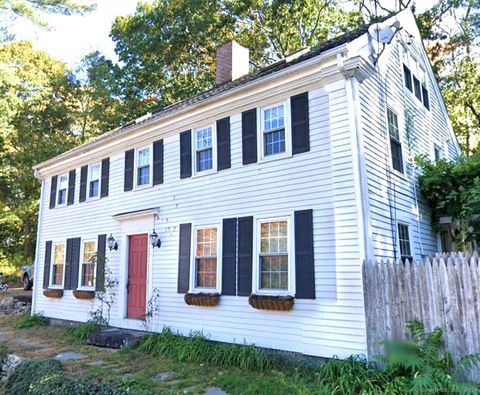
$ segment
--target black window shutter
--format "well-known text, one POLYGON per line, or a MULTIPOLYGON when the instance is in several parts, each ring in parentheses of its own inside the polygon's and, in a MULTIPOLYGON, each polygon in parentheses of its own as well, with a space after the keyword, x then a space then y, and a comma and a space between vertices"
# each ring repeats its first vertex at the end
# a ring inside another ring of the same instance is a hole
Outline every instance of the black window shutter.
POLYGON ((163 143, 163 139, 153 142, 153 185, 163 184, 163 154, 164 148, 163 143))
POLYGON ((96 291, 104 291, 105 287, 105 272, 106 250, 106 234, 98 235, 97 244, 96 268, 95 285, 96 291))
POLYGON ((253 217, 243 217, 238 219, 238 277, 237 294, 240 296, 249 296, 252 288, 252 275, 253 253, 253 217))
POLYGON ((125 157, 124 178, 124 191, 130 191, 133 189, 134 167, 134 149, 130 149, 132 150, 125 151, 125 157))
POLYGON ((179 239, 179 253, 178 272, 178 276, 177 293, 187 293, 189 289, 190 267, 191 241, 191 235, 192 227, 191 223, 186 223, 184 224, 180 224, 179 239))
POLYGON ((110 162, 109 158, 106 158, 102 160, 101 167, 101 189, 100 196, 101 198, 106 197, 108 196, 109 192, 109 180, 110 166, 110 162))
POLYGON ((78 287, 79 266, 80 258, 80 248, 81 238, 75 238, 73 239, 72 240, 72 250, 71 273, 71 289, 77 289, 78 287))
POLYGON ((290 101, 291 105, 292 129, 292 148, 293 154, 308 152, 310 149, 309 126, 309 111, 308 92, 305 92, 291 97, 290 101))
POLYGON ((222 236, 222 294, 227 295, 236 295, 236 250, 237 228, 237 218, 230 218, 228 219, 223 219, 222 236))
POLYGON ((57 177, 56 175, 51 178, 51 186, 50 197, 49 208, 51 209, 55 207, 56 197, 57 187, 57 183, 58 175, 57 177))
POLYGON ((192 173, 192 153, 191 130, 181 132, 180 137, 180 178, 186 178, 191 177, 192 173))
POLYGON ((246 111, 242 112, 242 153, 243 165, 257 162, 257 112, 256 108, 246 111))
POLYGON ((75 186, 76 176, 76 170, 71 170, 69 173, 68 192, 67 205, 70 205, 74 203, 75 186))
POLYGON ((52 253, 52 241, 47 241, 45 247, 44 271, 43 284, 43 289, 47 289, 49 285, 50 277, 51 251, 52 253))
POLYGON ((80 187, 79 198, 79 202, 85 202, 86 200, 87 182, 88 166, 86 165, 81 167, 80 174, 80 187))
POLYGON ((303 210, 301 211, 295 211, 294 217, 295 241, 295 257, 296 279, 296 293, 295 297, 301 299, 315 299, 315 274, 314 261, 313 238, 313 210, 303 210))
POLYGON ((231 161, 230 138, 230 117, 225 118, 221 119, 216 122, 217 142, 217 156, 218 160, 217 169, 220 170, 227 169, 231 167, 231 161))
POLYGON ((71 278, 72 260, 73 252, 73 239, 67 239, 66 247, 65 264, 64 271, 65 269, 64 278, 64 284, 63 288, 66 290, 70 290, 72 289, 71 278))

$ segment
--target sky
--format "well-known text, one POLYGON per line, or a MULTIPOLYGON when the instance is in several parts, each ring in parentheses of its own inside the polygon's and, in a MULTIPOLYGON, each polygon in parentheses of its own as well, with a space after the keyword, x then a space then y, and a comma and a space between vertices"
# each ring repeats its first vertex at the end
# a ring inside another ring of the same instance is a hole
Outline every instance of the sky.
MULTIPOLYGON (((28 40, 33 42, 35 48, 44 50, 52 56, 63 61, 73 69, 80 64, 80 60, 88 53, 98 50, 112 60, 117 60, 114 50, 114 44, 109 35, 111 26, 117 16, 134 14, 138 0, 96 0, 97 7, 95 11, 91 12, 84 16, 45 15, 44 19, 50 24, 50 30, 34 27, 27 21, 19 19, 13 24, 12 28, 17 40, 28 40)), ((417 0, 417 10, 420 12, 430 7, 436 0, 417 0)), ((382 3, 394 2, 396 0, 382 0, 382 3)), ((76 0, 81 3, 92 2, 85 0, 76 0)), ((145 0, 151 2, 155 0, 145 0)))

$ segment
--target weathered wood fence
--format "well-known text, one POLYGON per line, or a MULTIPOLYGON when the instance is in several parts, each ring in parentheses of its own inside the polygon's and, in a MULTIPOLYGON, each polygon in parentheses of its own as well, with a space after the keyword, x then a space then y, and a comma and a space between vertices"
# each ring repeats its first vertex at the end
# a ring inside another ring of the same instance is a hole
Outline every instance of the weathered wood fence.
MULTIPOLYGON (((453 254, 431 257, 418 262, 368 262, 363 265, 364 290, 366 314, 368 350, 369 355, 377 355, 382 353, 381 341, 385 339, 408 339, 407 323, 415 318, 423 323, 427 332, 437 327, 443 328, 447 348, 455 360, 465 355, 480 352, 480 264, 478 255, 451 253, 453 254)), ((480 380, 480 371, 471 374, 470 379, 480 380)))

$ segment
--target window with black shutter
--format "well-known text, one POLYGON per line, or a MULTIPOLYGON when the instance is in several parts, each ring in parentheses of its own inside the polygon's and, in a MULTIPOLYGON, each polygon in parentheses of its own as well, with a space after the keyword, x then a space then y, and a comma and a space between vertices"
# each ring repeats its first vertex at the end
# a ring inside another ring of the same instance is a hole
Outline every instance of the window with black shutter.
POLYGON ((191 177, 192 173, 192 143, 191 130, 181 132, 180 137, 180 179, 191 177))
POLYGON ((225 118, 221 119, 216 122, 217 144, 217 169, 220 171, 231 167, 231 158, 230 135, 230 117, 225 118))
POLYGON ((125 152, 124 180, 124 191, 130 191, 133 189, 134 171, 134 162, 135 150, 131 149, 125 152))
POLYGON ((392 111, 391 109, 387 109, 388 127, 390 143, 392 166, 397 172, 403 173, 403 160, 402 147, 400 138, 400 134, 398 124, 398 119, 397 114, 392 111))
POLYGON ((291 105, 291 116, 292 138, 292 150, 293 154, 297 154, 309 151, 310 150, 309 123, 309 109, 308 92, 305 92, 291 97, 290 101, 291 105))
POLYGON ((179 230, 179 250, 178 269, 177 292, 180 293, 186 293, 189 291, 190 275, 191 244, 192 223, 185 223, 180 225, 179 230))
POLYGON ((67 205, 71 205, 74 203, 75 187, 76 175, 76 171, 72 169, 69 173, 68 182, 68 190, 67 205))
POLYGON ((242 112, 242 160, 244 165, 257 162, 257 108, 242 112))
POLYGON ((164 175, 163 173, 164 161, 164 148, 163 139, 153 142, 153 185, 158 185, 163 183, 163 179, 164 175))
POLYGON ((110 162, 110 158, 106 158, 102 160, 101 165, 101 188, 100 197, 107 197, 109 193, 109 184, 110 162))
POLYGON ((50 210, 56 206, 56 198, 57 188, 58 176, 56 175, 51 178, 51 179, 50 200, 49 205, 50 210))
POLYGON ((88 166, 87 165, 81 167, 80 176, 80 185, 79 202, 86 202, 87 190, 88 168, 88 166))

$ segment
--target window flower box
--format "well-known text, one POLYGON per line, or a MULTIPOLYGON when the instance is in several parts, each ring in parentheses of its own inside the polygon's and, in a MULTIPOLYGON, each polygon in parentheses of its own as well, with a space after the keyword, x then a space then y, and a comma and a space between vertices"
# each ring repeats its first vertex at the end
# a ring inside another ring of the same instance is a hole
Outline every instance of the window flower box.
POLYGON ((212 307, 218 305, 220 297, 220 294, 216 293, 187 293, 184 298, 186 305, 192 305, 206 307, 212 307))
POLYGON ((249 303, 252 307, 257 309, 266 310, 287 311, 293 308, 294 301, 294 297, 290 296, 277 296, 263 295, 251 294, 249 297, 249 303))
POLYGON ((43 295, 50 298, 61 298, 63 295, 63 289, 58 289, 48 288, 43 291, 43 295))
POLYGON ((73 293, 74 297, 78 299, 89 300, 91 300, 95 298, 95 291, 83 290, 74 290, 73 293))

